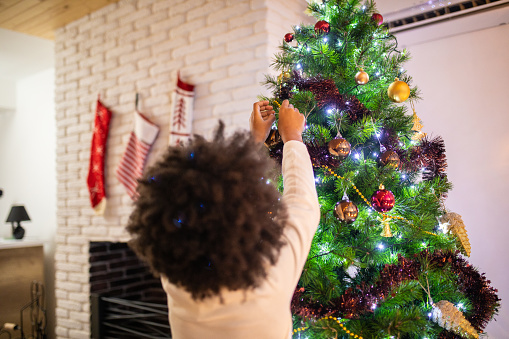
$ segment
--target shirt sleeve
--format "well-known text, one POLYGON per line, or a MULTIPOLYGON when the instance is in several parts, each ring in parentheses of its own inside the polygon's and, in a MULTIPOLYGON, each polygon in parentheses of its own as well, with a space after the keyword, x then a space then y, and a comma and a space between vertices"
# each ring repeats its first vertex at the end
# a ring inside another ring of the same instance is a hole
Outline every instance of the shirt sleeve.
POLYGON ((306 146, 300 141, 288 141, 283 147, 283 161, 282 168, 284 188, 283 195, 283 200, 287 208, 288 218, 283 237, 286 243, 281 250, 277 265, 278 279, 283 286, 283 290, 293 294, 293 290, 297 284, 309 252, 312 241, 320 219, 320 210, 318 202, 312 165, 306 146))

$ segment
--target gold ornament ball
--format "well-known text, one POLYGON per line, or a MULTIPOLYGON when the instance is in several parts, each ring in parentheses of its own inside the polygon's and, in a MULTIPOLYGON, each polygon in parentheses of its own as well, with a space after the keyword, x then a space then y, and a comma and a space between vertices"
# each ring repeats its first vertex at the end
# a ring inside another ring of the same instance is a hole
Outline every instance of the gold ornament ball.
POLYGON ((369 75, 365 72, 364 72, 362 68, 361 68, 357 74, 355 76, 355 80, 357 84, 362 85, 363 85, 369 82, 369 75))
POLYGON ((283 73, 283 77, 288 79, 289 78, 291 77, 291 73, 288 71, 287 71, 283 73))
POLYGON ((328 146, 330 154, 341 158, 345 158, 349 155, 351 150, 351 146, 349 142, 346 139, 342 138, 335 138, 329 142, 328 146))
POLYGON ((397 78, 395 78, 395 81, 390 85, 389 85, 387 93, 391 101, 399 103, 403 102, 407 100, 410 94, 410 89, 408 85, 403 81, 401 81, 397 78))
POLYGON ((356 205, 354 203, 347 200, 343 200, 339 202, 335 205, 334 211, 334 215, 338 220, 347 222, 348 223, 353 223, 356 219, 358 215, 358 209, 356 205))
POLYGON ((384 166, 388 166, 392 167, 399 168, 400 164, 400 159, 397 153, 393 151, 389 150, 384 152, 380 155, 380 161, 384 166))

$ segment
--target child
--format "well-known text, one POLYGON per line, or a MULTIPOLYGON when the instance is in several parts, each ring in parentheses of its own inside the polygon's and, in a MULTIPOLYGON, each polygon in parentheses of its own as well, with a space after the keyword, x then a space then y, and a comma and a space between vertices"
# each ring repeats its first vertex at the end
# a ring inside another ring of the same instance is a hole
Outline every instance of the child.
POLYGON ((138 187, 139 196, 127 227, 133 238, 130 243, 139 256, 148 262, 154 272, 161 275, 161 280, 168 299, 170 325, 173 339, 286 339, 291 337, 292 325, 290 302, 308 254, 319 220, 319 209, 312 166, 301 136, 306 118, 285 99, 280 107, 278 128, 284 144, 282 170, 284 181, 283 197, 265 177, 272 163, 260 146, 267 137, 275 119, 273 110, 267 101, 254 103, 250 120, 251 134, 237 132, 230 139, 223 136, 224 127, 221 122, 212 143, 197 136, 185 146, 170 147, 164 157, 148 170, 138 187))

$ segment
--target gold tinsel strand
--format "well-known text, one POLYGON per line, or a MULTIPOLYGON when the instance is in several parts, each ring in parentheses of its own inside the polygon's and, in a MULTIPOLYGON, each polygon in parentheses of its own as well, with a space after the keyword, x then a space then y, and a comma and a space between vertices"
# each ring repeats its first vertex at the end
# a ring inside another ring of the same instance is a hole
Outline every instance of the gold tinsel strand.
POLYGON ((450 301, 442 300, 437 303, 433 305, 432 316, 433 321, 437 323, 440 326, 461 336, 465 338, 479 338, 477 331, 473 328, 469 321, 464 317, 463 313, 456 308, 450 301))
POLYGON ((449 229, 457 238, 461 246, 461 252, 466 256, 470 257, 471 251, 471 247, 467 233, 466 228, 462 220, 461 215, 453 212, 449 212, 444 215, 439 221, 443 224, 449 224, 449 229))

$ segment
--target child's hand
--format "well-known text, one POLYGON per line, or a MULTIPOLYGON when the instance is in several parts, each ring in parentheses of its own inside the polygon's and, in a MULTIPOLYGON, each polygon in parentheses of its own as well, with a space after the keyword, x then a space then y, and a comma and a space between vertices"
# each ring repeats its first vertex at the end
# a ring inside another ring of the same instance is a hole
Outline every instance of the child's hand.
POLYGON ((253 104, 253 110, 250 119, 250 126, 251 132, 256 142, 264 142, 268 136, 270 131, 271 127, 275 120, 275 112, 272 106, 269 105, 269 101, 260 101, 253 104))
POLYGON ((300 113, 298 109, 294 108, 293 105, 289 104, 288 100, 284 100, 280 108, 279 112, 278 129, 282 139, 285 144, 288 141, 293 140, 302 141, 302 133, 305 127, 306 119, 304 115, 300 113))

